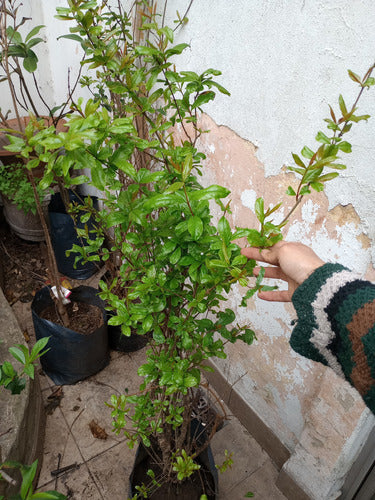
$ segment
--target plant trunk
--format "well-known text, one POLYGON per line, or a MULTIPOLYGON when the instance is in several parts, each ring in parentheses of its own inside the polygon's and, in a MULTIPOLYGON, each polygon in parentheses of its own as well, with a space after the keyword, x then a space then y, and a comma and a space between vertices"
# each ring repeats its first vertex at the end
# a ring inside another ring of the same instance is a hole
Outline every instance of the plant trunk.
POLYGON ((33 189, 38 214, 40 218, 44 234, 47 247, 48 263, 48 273, 51 284, 56 287, 58 297, 55 301, 59 315, 65 327, 68 328, 70 323, 68 314, 64 304, 63 303, 63 294, 62 294, 57 265, 47 225, 40 200, 38 195, 34 177, 32 171, 28 171, 27 174, 33 189))

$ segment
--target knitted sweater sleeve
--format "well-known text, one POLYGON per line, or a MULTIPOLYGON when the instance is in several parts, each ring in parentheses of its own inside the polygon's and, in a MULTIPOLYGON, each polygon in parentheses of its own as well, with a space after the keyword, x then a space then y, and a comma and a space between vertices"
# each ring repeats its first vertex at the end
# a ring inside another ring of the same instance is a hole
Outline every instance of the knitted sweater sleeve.
POLYGON ((371 411, 375 414, 375 285, 359 278, 359 276, 339 264, 325 264, 317 270, 297 288, 293 295, 292 300, 297 313, 297 323, 293 330, 290 341, 291 347, 300 354, 331 367, 337 374, 350 382, 358 391, 371 411))

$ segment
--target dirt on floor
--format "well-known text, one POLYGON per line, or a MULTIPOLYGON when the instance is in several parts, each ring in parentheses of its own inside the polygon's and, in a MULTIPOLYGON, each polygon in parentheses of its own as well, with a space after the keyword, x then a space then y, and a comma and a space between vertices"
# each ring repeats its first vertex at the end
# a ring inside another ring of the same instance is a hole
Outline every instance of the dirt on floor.
POLYGON ((5 296, 11 306, 18 301, 23 302, 31 302, 36 292, 46 284, 48 280, 46 270, 46 246, 44 242, 31 242, 21 239, 12 232, 2 216, 0 216, 0 266, 2 269, 2 281, 1 285, 5 296))

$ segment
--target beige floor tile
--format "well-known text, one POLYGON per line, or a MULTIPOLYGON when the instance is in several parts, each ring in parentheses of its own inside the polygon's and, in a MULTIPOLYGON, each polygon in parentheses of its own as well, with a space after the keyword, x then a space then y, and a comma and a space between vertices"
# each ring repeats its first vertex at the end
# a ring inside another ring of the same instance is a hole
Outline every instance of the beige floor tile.
POLYGON ((228 493, 236 484, 240 483, 260 467, 267 461, 268 456, 235 417, 232 417, 230 421, 214 437, 212 443, 212 450, 214 455, 215 463, 221 465, 225 459, 225 450, 232 454, 233 465, 224 472, 219 474, 220 490, 228 493))
POLYGON ((99 456, 90 460, 87 464, 104 498, 114 500, 125 500, 127 497, 129 483, 128 482, 133 466, 135 454, 135 450, 130 450, 127 445, 123 442, 99 456))
MULTIPOLYGON (((135 450, 130 450, 124 442, 113 445, 111 449, 101 453, 84 463, 81 463, 79 469, 72 470, 60 476, 57 481, 51 477, 48 482, 43 483, 43 490, 54 489, 66 495, 71 491, 73 495, 70 499, 81 500, 91 499, 96 500, 126 500, 128 491, 128 480, 134 463, 135 450)), ((41 487, 41 481, 38 486, 41 487)))
POLYGON ((269 458, 258 470, 257 470, 247 477, 239 481, 230 488, 228 489, 221 487, 219 491, 219 500, 237 500, 244 499, 247 492, 253 492, 255 500, 287 500, 285 496, 281 493, 275 485, 276 477, 277 479, 277 470, 269 458))
POLYGON ((70 386, 63 386, 64 397, 61 401, 60 406, 62 412, 81 452, 84 459, 88 460, 111 447, 116 443, 123 441, 123 437, 112 432, 112 426, 111 409, 104 403, 109 402, 112 394, 122 394, 127 388, 130 393, 137 389, 140 379, 135 375, 138 367, 143 360, 143 356, 139 354, 132 356, 125 354, 121 356, 116 356, 104 370, 86 380, 70 386), (106 439, 99 439, 95 437, 90 429, 90 424, 93 421, 108 434, 106 439))
POLYGON ((82 463, 81 455, 73 436, 69 432, 68 427, 60 409, 56 408, 53 414, 48 416, 46 426, 46 430, 44 448, 44 453, 42 469, 39 478, 39 485, 43 485, 51 481, 51 471, 58 468, 59 458, 60 453, 60 467, 64 467, 76 463, 82 463))
POLYGON ((104 451, 123 439, 121 436, 118 436, 111 431, 111 410, 104 403, 109 400, 113 390, 105 386, 97 385, 92 381, 81 384, 77 384, 73 386, 64 386, 64 397, 61 403, 61 410, 81 452, 84 459, 88 460, 99 453, 104 451), (90 428, 92 421, 105 432, 106 439, 100 439, 94 436, 90 428))
POLYGON ((44 488, 44 491, 52 489, 64 494, 71 500, 111 500, 112 496, 106 497, 103 496, 95 480, 86 465, 87 464, 82 464, 79 469, 64 474, 58 478, 56 482, 54 481, 44 488))

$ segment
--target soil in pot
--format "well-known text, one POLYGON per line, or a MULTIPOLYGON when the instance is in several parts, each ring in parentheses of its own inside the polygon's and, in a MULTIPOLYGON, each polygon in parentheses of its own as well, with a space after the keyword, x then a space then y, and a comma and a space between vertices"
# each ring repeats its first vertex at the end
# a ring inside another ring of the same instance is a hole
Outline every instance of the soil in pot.
MULTIPOLYGON (((72 302, 66 305, 66 309, 70 320, 69 328, 74 331, 83 335, 89 335, 98 328, 103 325, 103 317, 101 309, 91 304, 80 302, 72 302)), ((59 325, 62 325, 61 320, 57 313, 56 306, 52 304, 41 312, 40 317, 44 319, 59 325)))
POLYGON ((46 254, 46 247, 44 242, 37 243, 28 241, 21 239, 12 232, 7 224, 4 221, 0 223, 0 258, 2 265, 4 276, 3 291, 10 305, 12 305, 18 301, 24 303, 31 302, 35 294, 35 290, 39 289, 48 279, 46 272, 47 259, 46 254))

